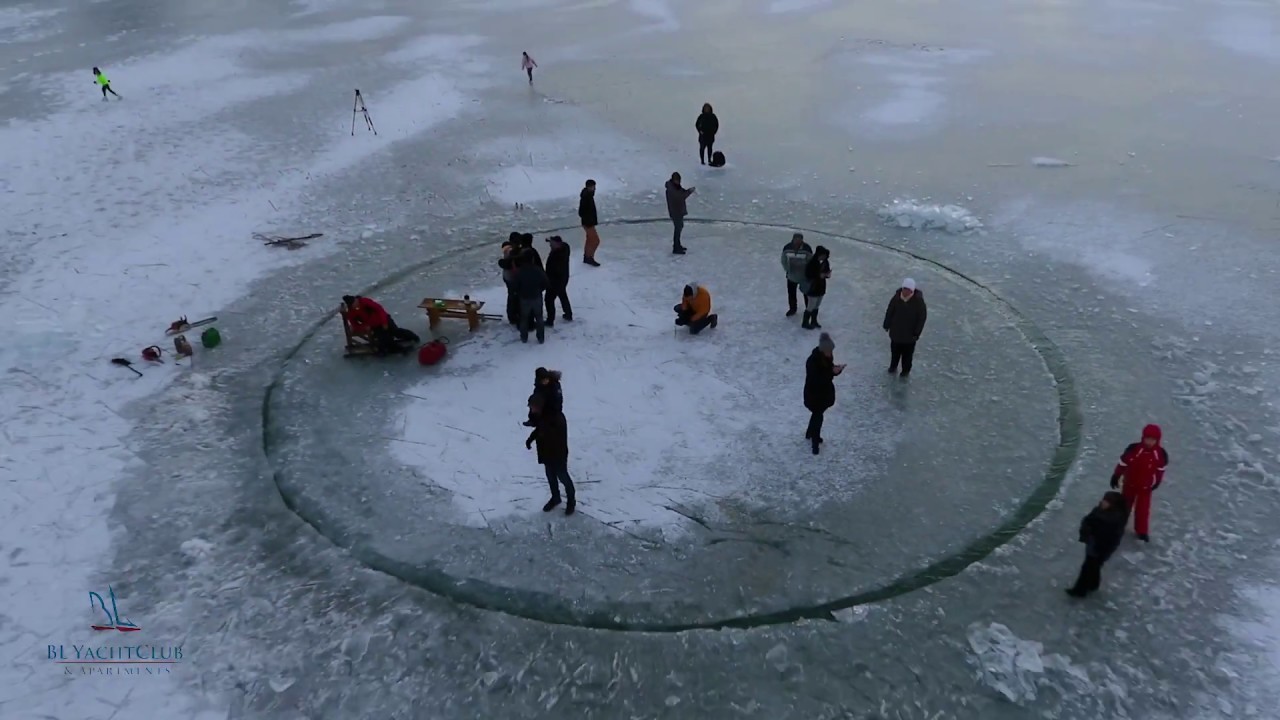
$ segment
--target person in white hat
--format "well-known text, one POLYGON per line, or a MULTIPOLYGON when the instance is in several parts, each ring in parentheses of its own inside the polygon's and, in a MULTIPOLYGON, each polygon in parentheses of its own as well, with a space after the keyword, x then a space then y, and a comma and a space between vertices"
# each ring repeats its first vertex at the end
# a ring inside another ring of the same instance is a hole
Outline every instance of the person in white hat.
POLYGON ((927 320, 927 308, 922 294, 912 278, 906 278, 890 300, 884 317, 883 328, 889 335, 891 343, 891 361, 888 370, 889 374, 897 374, 901 362, 901 378, 907 378, 912 370, 914 350, 927 320))

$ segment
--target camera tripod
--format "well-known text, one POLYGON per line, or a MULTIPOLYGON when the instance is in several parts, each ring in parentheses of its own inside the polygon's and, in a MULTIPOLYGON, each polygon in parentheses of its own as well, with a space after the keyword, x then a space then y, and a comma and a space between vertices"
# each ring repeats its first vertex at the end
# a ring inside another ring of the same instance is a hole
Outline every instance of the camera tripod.
POLYGON ((355 89, 354 94, 353 114, 351 135, 354 136, 357 113, 362 113, 366 122, 367 129, 377 136, 377 132, 366 106, 363 98, 359 89, 355 89))

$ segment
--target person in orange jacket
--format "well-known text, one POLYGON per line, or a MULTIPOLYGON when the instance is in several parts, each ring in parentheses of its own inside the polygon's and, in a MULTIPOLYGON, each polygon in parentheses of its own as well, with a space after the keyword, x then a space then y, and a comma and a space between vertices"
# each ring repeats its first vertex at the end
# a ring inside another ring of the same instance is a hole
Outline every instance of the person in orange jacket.
POLYGON ((674 306, 674 310, 677 316, 675 322, 677 326, 689 326, 690 333, 696 335, 709 326, 714 329, 718 324, 718 315, 711 312, 712 308, 711 296, 708 290, 697 283, 690 283, 683 288, 682 302, 674 306))
POLYGON ((1112 489, 1118 488, 1123 478, 1123 495, 1134 511, 1134 529, 1139 539, 1149 543, 1149 522, 1152 493, 1162 484, 1169 457, 1161 444, 1162 432, 1158 425, 1148 424, 1143 428, 1141 441, 1127 446, 1114 470, 1109 484, 1112 489))

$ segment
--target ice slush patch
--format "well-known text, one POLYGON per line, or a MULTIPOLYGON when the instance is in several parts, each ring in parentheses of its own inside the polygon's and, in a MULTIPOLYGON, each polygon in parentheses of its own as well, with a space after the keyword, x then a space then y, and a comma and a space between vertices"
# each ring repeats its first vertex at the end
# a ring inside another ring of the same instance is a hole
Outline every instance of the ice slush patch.
POLYGON ((982 228, 982 224, 972 212, 962 206, 951 204, 946 205, 923 202, 907 199, 896 199, 880 209, 877 213, 886 224, 891 224, 900 228, 921 230, 940 229, 949 233, 960 234, 972 232, 982 228))
POLYGON ((767 11, 770 14, 781 14, 808 11, 826 7, 832 4, 830 0, 774 0, 769 5, 767 11))

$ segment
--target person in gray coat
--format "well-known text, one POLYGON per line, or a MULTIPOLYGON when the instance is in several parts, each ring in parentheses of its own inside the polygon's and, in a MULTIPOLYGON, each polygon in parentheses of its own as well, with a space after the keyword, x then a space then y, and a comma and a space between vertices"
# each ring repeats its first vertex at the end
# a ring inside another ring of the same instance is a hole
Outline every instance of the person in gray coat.
POLYGON ((681 184, 681 175, 675 171, 665 185, 668 211, 674 227, 672 253, 684 255, 687 249, 681 244, 681 238, 684 220, 687 215, 687 198, 695 192, 695 188, 684 189, 681 184))
POLYGON ((788 302, 789 309, 785 316, 790 317, 797 313, 797 290, 805 288, 805 269, 813 253, 809 245, 805 243, 802 233, 794 233, 791 241, 784 245, 781 255, 781 262, 787 280, 788 302))
POLYGON ((530 248, 523 248, 516 258, 516 274, 514 282, 514 288, 519 300, 520 319, 519 326, 521 341, 527 343, 531 327, 535 332, 537 341, 542 344, 545 340, 544 317, 544 293, 548 287, 548 279, 535 254, 530 248))

